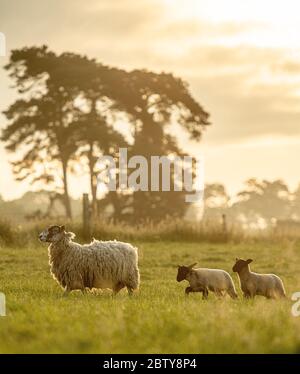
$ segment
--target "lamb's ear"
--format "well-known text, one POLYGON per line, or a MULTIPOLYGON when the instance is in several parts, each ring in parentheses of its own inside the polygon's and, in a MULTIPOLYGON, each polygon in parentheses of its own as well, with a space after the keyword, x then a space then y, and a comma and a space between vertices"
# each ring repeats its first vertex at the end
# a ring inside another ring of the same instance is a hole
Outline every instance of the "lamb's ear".
POLYGON ((196 265, 197 265, 197 263, 194 263, 189 266, 187 267, 191 269, 196 265))
POLYGON ((236 258, 236 261, 239 261, 239 258, 236 258))
POLYGON ((248 259, 247 261, 246 259, 247 264, 249 264, 254 261, 252 259, 248 259))
POLYGON ((65 231, 65 226, 63 224, 61 227, 60 225, 60 230, 63 231, 65 231))

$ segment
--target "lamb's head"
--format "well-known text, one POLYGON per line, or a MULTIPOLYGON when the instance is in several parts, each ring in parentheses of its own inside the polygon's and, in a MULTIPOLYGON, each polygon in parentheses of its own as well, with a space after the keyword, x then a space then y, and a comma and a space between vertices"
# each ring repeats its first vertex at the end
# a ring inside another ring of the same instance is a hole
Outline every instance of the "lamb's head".
POLYGON ((232 269, 234 273, 235 272, 239 273, 242 269, 243 269, 249 265, 253 260, 251 259, 245 260, 238 258, 236 258, 236 261, 232 269))
POLYGON ((60 241, 65 238, 68 233, 65 232, 65 226, 61 226, 53 225, 55 226, 51 226, 43 231, 43 232, 39 234, 39 240, 43 242, 54 243, 56 243, 60 241))
POLYGON ((189 266, 182 266, 178 265, 177 281, 180 282, 184 280, 184 278, 185 280, 187 275, 197 263, 195 263, 189 266))

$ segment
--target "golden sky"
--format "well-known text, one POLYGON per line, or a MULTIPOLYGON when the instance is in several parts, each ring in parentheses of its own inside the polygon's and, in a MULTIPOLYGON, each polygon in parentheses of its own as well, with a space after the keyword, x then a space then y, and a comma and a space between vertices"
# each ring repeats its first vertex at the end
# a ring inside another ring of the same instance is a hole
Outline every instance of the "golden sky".
MULTIPOLYGON (((26 0, 0 0, 0 32, 5 33, 8 53, 12 49, 26 46, 46 44, 58 53, 67 50, 86 54, 105 63, 126 68, 147 68, 156 71, 170 71, 188 81, 193 94, 211 115, 212 126, 206 132, 200 145, 190 144, 183 138, 182 145, 191 148, 196 156, 200 152, 204 153, 206 182, 222 181, 232 194, 242 187, 242 182, 250 176, 269 179, 284 178, 293 189, 300 181, 297 165, 300 158, 300 2, 296 0, 152 0, 90 0, 85 2, 77 0, 26 0)), ((0 194, 6 198, 13 198, 23 193, 27 186, 13 182, 8 163, 8 157, 0 145, 0 194)), ((17 97, 6 74, 0 68, 0 112, 4 109, 17 97)), ((82 182, 80 189, 73 187, 73 194, 78 195, 89 187, 82 182)), ((7 63, 7 58, 0 57, 0 67, 7 63)), ((0 116, 0 129, 5 123, 4 117, 0 116)))

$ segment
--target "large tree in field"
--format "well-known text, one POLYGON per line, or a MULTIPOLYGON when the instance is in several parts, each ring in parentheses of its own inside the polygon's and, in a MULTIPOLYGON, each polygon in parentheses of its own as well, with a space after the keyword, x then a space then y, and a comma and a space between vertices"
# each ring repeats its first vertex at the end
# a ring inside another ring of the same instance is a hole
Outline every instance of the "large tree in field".
MULTIPOLYGON (((61 180, 67 216, 71 218, 68 178, 71 162, 87 164, 89 173, 94 213, 97 209, 97 167, 96 160, 103 154, 116 156, 119 147, 127 145, 125 138, 114 128, 114 118, 121 113, 132 130, 133 142, 129 148, 129 156, 142 155, 150 162, 151 156, 178 155, 185 155, 178 145, 177 138, 168 131, 168 127, 177 122, 189 134, 191 139, 198 141, 205 127, 209 124, 208 115, 190 93, 187 84, 170 74, 160 74, 139 70, 129 72, 119 69, 106 66, 86 57, 70 53, 55 54, 44 47, 38 48, 34 47, 13 51, 9 63, 6 67, 16 84, 21 97, 4 112, 9 122, 1 137, 9 151, 17 154, 19 158, 13 160, 13 169, 17 178, 21 180, 25 179, 57 186, 61 180), (56 171, 59 164, 60 173, 56 171)), ((159 220, 168 216, 180 216, 185 212, 184 192, 152 192, 136 191, 131 194, 123 194, 118 191, 109 193, 101 202, 101 206, 112 205, 114 218, 137 220, 144 219, 159 220)))
POLYGON ((90 147, 89 156, 91 175, 91 186, 93 197, 95 197, 95 179, 92 173, 94 160, 93 149, 97 141, 103 144, 109 144, 109 138, 113 141, 120 140, 112 128, 108 128, 102 118, 92 115, 96 112, 93 106, 88 117, 75 102, 83 96, 98 98, 109 95, 113 92, 110 87, 112 80, 110 75, 115 73, 115 71, 94 61, 75 54, 67 53, 56 55, 45 47, 37 48, 33 47, 12 51, 10 62, 6 67, 15 83, 21 98, 12 105, 4 112, 9 122, 8 126, 4 129, 1 139, 6 143, 7 150, 20 154, 19 158, 13 161, 13 170, 18 180, 28 179, 34 182, 43 180, 48 183, 58 179, 57 167, 60 163, 62 184, 67 217, 71 218, 68 178, 68 170, 69 162, 73 158, 77 161, 76 154, 78 147, 85 140, 90 147), (55 167, 56 172, 50 174, 51 166, 55 167), (83 121, 84 116, 87 121, 83 121))
POLYGON ((13 169, 17 179, 28 179, 33 182, 41 180, 40 169, 41 162, 44 166, 43 174, 46 181, 51 181, 60 174, 63 188, 64 200, 67 216, 71 219, 71 210, 69 194, 68 177, 67 173, 69 160, 76 149, 73 138, 76 119, 76 111, 74 107, 74 98, 77 93, 70 81, 74 78, 74 70, 76 66, 77 73, 90 63, 87 59, 68 54, 57 56, 45 47, 37 48, 33 47, 12 51, 10 63, 5 67, 14 81, 21 97, 4 112, 9 122, 7 127, 3 131, 1 139, 6 142, 6 148, 12 152, 18 151, 19 158, 13 161, 13 169), (53 164, 60 164, 61 172, 52 174, 48 172, 53 164))
MULTIPOLYGON (((163 73, 159 74, 141 70, 134 70, 127 75, 119 78, 125 80, 125 84, 122 84, 118 92, 118 100, 123 103, 126 112, 130 117, 130 122, 132 126, 134 142, 130 150, 130 156, 141 155, 145 157, 150 165, 152 156, 160 156, 169 155, 182 156, 186 154, 178 145, 178 139, 167 130, 176 123, 180 125, 183 131, 187 131, 191 139, 199 141, 203 131, 208 124, 209 115, 191 95, 186 83, 170 74, 163 73)), ((169 217, 183 216, 187 206, 184 199, 186 191, 173 191, 168 192, 154 191, 136 191, 131 195, 125 197, 129 202, 121 204, 120 199, 116 199, 119 206, 116 219, 122 219, 122 216, 136 220, 146 219, 157 221, 169 217), (120 209, 123 205, 124 211, 120 209)), ((150 168, 148 168, 149 176, 148 180, 150 181, 150 168)), ((116 198, 115 193, 111 196, 116 198)), ((173 185, 175 181, 171 180, 173 185)))
POLYGON ((98 203, 97 199, 98 181, 98 176, 99 170, 97 167, 97 162, 100 156, 115 156, 119 147, 125 147, 128 145, 123 136, 117 131, 114 128, 107 117, 111 114, 112 109, 106 108, 104 113, 97 107, 97 103, 101 102, 101 93, 87 92, 85 98, 85 103, 88 107, 88 113, 82 113, 80 117, 80 129, 76 134, 76 147, 77 145, 76 158, 79 160, 86 159, 90 181, 90 186, 92 198, 92 211, 94 217, 98 216, 98 203))

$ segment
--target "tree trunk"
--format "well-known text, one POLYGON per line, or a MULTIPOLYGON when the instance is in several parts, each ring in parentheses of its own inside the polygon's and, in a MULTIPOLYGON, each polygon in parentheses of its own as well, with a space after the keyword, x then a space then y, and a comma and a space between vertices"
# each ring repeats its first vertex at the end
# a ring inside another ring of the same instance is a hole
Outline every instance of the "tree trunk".
POLYGON ((90 180, 90 184, 92 199, 92 217, 94 218, 98 216, 97 196, 97 176, 94 169, 95 165, 95 161, 93 153, 94 144, 91 141, 88 156, 89 162, 90 180))
POLYGON ((67 169, 67 161, 62 160, 63 177, 64 193, 64 202, 66 213, 67 218, 71 220, 72 218, 72 214, 70 200, 68 189, 67 169))

